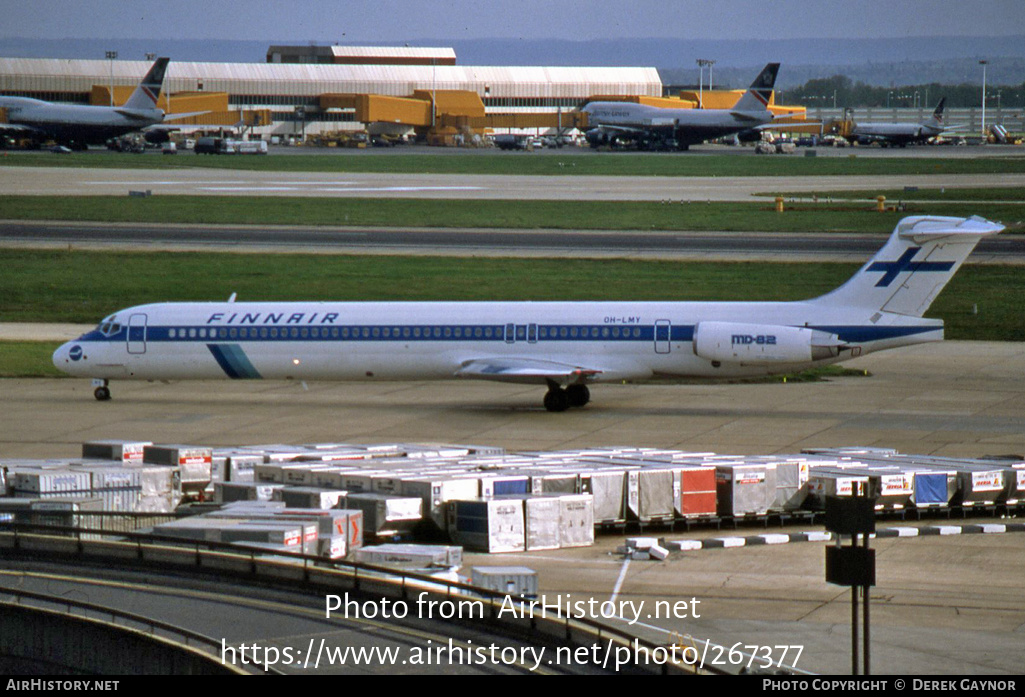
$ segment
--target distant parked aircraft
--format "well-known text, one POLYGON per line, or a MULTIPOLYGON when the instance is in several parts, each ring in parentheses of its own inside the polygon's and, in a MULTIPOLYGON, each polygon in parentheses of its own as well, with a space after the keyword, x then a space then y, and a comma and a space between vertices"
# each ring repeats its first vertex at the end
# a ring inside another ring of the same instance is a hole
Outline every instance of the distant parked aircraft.
POLYGON ((921 124, 880 122, 863 123, 855 122, 850 138, 862 144, 879 143, 883 145, 893 145, 904 147, 909 144, 923 143, 950 129, 945 128, 943 121, 943 113, 945 102, 945 96, 939 102, 930 119, 921 124))
MULTIPOLYGON (((111 107, 54 103, 25 97, 0 97, 0 107, 6 115, 6 123, 0 123, 0 133, 12 133, 29 136, 38 141, 51 140, 75 150, 83 150, 89 145, 104 144, 108 139, 163 124, 166 114, 156 106, 170 58, 162 57, 157 59, 124 105, 111 107)), ((177 114, 174 119, 195 114, 177 114)))
POLYGON ((586 134, 587 141, 594 147, 619 141, 632 141, 643 149, 688 149, 690 145, 741 132, 764 127, 773 121, 774 115, 768 108, 780 63, 769 63, 761 72, 735 106, 730 109, 683 109, 665 108, 627 102, 598 101, 587 104, 582 109, 588 116, 590 128, 586 134))
POLYGON ((729 378, 785 373, 838 362, 879 350, 943 339, 943 321, 921 317, 981 238, 1000 232, 1004 226, 978 218, 919 216, 902 219, 881 251, 844 285, 820 298, 797 302, 234 302, 172 302, 131 307, 107 316, 94 330, 58 348, 52 359, 57 368, 72 375, 94 379, 96 399, 110 399, 110 379, 171 380, 175 379, 426 380, 465 378, 546 385, 545 409, 559 411, 588 404, 590 383, 682 377, 729 378))

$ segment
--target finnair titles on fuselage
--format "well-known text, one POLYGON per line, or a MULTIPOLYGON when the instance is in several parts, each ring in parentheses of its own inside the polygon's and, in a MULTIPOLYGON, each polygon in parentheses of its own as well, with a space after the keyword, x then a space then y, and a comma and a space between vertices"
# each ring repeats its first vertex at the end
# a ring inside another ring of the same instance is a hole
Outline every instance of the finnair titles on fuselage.
POLYGON ((162 303, 132 307, 108 316, 96 329, 56 350, 53 364, 71 375, 94 378, 97 399, 110 399, 110 379, 161 379, 429 380, 468 378, 547 385, 544 406, 553 412, 588 403, 590 383, 672 377, 730 378, 791 372, 841 361, 873 351, 943 339, 943 321, 921 317, 981 238, 1000 232, 1003 226, 980 219, 919 216, 901 220, 883 249, 843 286, 818 298, 796 302, 281 302, 162 303))

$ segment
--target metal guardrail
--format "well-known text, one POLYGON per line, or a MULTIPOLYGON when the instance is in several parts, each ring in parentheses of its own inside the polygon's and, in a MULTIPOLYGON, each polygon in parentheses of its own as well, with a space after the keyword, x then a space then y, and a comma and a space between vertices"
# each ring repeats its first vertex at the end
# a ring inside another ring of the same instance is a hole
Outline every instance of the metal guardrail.
MULTIPOLYGON (((202 647, 203 654, 208 654, 212 662, 243 674, 247 672, 230 664, 226 664, 218 658, 222 642, 211 637, 155 619, 102 605, 21 589, 5 587, 0 589, 0 597, 7 595, 16 597, 16 605, 24 607, 36 607, 26 605, 21 601, 28 599, 42 603, 65 608, 64 614, 87 619, 95 619, 84 613, 91 612, 110 617, 110 624, 118 627, 133 628, 118 624, 118 621, 133 623, 148 631, 149 635, 189 648, 202 647), (158 630, 184 641, 179 641, 155 634, 158 630), (73 614, 72 609, 83 611, 81 615, 73 614)), ((272 667, 267 672, 278 674, 285 674, 272 667)))
MULTIPOLYGON (((490 620, 516 630, 516 622, 499 616, 499 610, 509 595, 467 584, 387 567, 336 560, 301 553, 289 554, 273 553, 274 559, 265 559, 267 550, 249 550, 231 543, 187 540, 175 537, 138 533, 117 533, 102 543, 126 543, 134 546, 139 561, 145 564, 147 551, 166 550, 170 547, 189 552, 192 566, 201 569, 208 566, 220 573, 225 573, 224 569, 209 563, 214 555, 240 557, 246 560, 252 574, 264 581, 275 581, 274 574, 260 574, 262 567, 280 567, 284 557, 302 571, 303 580, 315 588, 319 585, 310 578, 314 572, 337 573, 349 579, 353 589, 360 590, 368 582, 390 585, 404 600, 411 589, 443 595, 447 599, 479 600, 490 605, 490 620)), ((654 655, 677 646, 676 642, 658 643, 587 617, 573 617, 549 611, 542 617, 529 617, 529 632, 534 636, 545 636, 567 642, 615 643, 654 655)), ((12 533, 14 550, 22 549, 22 542, 38 538, 74 540, 79 554, 95 558, 103 556, 103 550, 86 548, 101 542, 100 538, 111 533, 93 529, 13 523, 0 523, 0 532, 12 533)), ((660 663, 661 673, 699 673, 728 674, 723 670, 713 667, 699 668, 682 661, 671 662, 660 663)))

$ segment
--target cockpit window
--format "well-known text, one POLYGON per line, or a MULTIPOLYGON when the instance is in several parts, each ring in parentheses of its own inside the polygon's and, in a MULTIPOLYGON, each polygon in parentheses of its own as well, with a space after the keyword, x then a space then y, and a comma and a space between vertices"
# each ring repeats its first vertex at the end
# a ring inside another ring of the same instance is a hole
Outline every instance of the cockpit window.
POLYGON ((106 336, 111 336, 118 333, 121 329, 121 325, 114 321, 114 316, 111 316, 101 321, 101 322, 96 329, 106 336))

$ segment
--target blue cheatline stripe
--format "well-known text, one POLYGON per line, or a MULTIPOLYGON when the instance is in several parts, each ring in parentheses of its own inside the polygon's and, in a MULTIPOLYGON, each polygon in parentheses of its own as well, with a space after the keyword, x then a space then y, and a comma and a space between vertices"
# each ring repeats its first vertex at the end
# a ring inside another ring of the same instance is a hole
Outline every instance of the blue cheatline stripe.
MULTIPOLYGON (((205 327, 147 327, 147 342, 206 343, 212 338, 243 343, 328 342, 358 343, 363 342, 491 342, 497 344, 509 344, 503 332, 495 330, 491 336, 477 336, 478 328, 483 335, 483 325, 384 325, 283 327, 244 325, 209 329, 205 327), (216 337, 205 335, 208 331, 217 333, 216 337), (294 329, 298 336, 290 335, 294 329), (194 334, 186 338, 187 331, 194 334)), ((650 342, 656 339, 655 326, 641 325, 615 327, 599 325, 538 325, 538 339, 529 341, 519 334, 514 343, 580 342, 585 343, 650 342), (618 328, 619 336, 613 335, 618 328)), ((810 325, 806 328, 837 334, 846 342, 860 343, 905 337, 940 330, 937 326, 810 325)), ((249 377, 248 372, 256 373, 238 344, 208 344, 212 347, 217 345, 221 354, 241 372, 240 377, 249 377)), ((672 325, 669 340, 677 342, 693 341, 695 325, 685 324, 672 325)), ((82 341, 125 342, 124 334, 107 337, 98 332, 91 332, 78 339, 82 341)), ((667 338, 660 334, 658 339, 663 342, 667 338)))
POLYGON ((240 346, 232 344, 207 344, 208 348, 221 368, 232 379, 258 379, 262 377, 249 360, 240 346))

